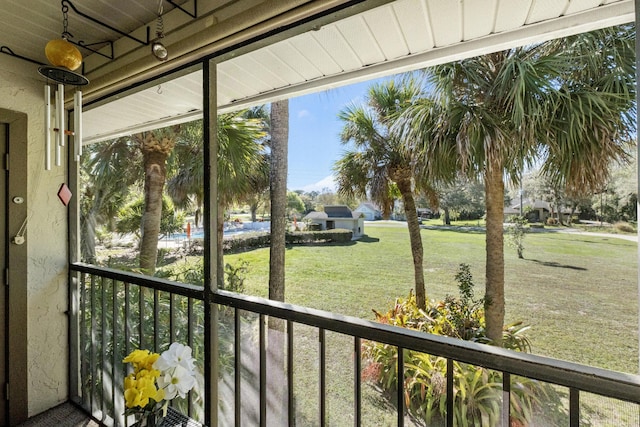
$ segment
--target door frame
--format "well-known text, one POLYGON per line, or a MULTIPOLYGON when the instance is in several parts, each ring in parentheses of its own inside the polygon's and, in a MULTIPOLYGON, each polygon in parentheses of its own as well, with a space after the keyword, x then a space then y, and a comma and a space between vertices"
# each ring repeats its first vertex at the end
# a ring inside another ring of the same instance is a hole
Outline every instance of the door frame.
POLYGON ((0 108, 0 122, 7 124, 8 141, 7 158, 2 159, 4 169, 8 170, 6 188, 6 207, 2 213, 7 216, 5 223, 7 228, 7 239, 5 243, 7 273, 2 271, 2 286, 6 286, 7 304, 5 338, 7 352, 5 356, 6 376, 9 387, 2 387, 2 397, 9 402, 6 417, 7 425, 15 425, 25 421, 28 417, 28 389, 27 326, 28 319, 27 284, 28 238, 21 246, 8 241, 19 232, 28 215, 28 187, 27 183, 28 171, 27 153, 28 149, 27 114, 0 108), (11 201, 16 197, 21 197, 23 202, 18 204, 11 201))

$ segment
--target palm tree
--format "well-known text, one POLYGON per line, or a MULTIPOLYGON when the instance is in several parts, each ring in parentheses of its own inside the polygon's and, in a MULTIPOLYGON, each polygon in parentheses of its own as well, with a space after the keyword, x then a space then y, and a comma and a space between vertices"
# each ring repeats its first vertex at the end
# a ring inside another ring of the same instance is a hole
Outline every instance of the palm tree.
POLYGON ((252 222, 257 221, 257 212, 260 206, 270 204, 269 198, 270 178, 270 167, 271 161, 269 153, 265 153, 261 154, 262 158, 259 162, 259 167, 250 171, 249 175, 247 177, 251 183, 252 192, 246 195, 242 201, 248 203, 252 222))
POLYGON ((115 231, 114 218, 127 197, 131 187, 137 182, 142 181, 142 172, 140 168, 131 167, 132 163, 141 163, 140 153, 129 138, 122 137, 110 141, 88 145, 82 158, 81 172, 82 192, 81 218, 82 236, 81 249, 82 259, 86 262, 95 262, 95 233, 98 223, 106 224, 109 231, 115 231))
POLYGON ((175 206, 181 209, 195 212, 195 227, 200 226, 202 219, 202 209, 204 202, 204 173, 202 120, 198 120, 183 124, 177 139, 173 154, 169 160, 169 167, 173 172, 167 182, 166 189, 175 206))
MULTIPOLYGON (((236 202, 242 200, 254 191, 252 176, 265 168, 264 146, 261 142, 265 134, 264 125, 259 119, 247 119, 245 110, 219 115, 218 118, 218 219, 217 237, 218 277, 218 286, 222 288, 222 281, 224 277, 223 250, 223 242, 224 210, 236 202)), ((186 125, 186 131, 180 134, 176 154, 181 158, 177 173, 167 182, 168 192, 178 206, 195 206, 198 210, 202 205, 204 194, 203 132, 202 121, 197 121, 186 125)))
MULTIPOLYGON (((257 210, 262 203, 270 203, 269 199, 270 177, 271 159, 269 153, 265 151, 261 154, 262 158, 258 163, 259 167, 251 170, 247 176, 251 183, 252 192, 247 194, 242 201, 248 204, 250 208, 251 221, 255 223, 257 216, 257 210)), ((269 127, 270 119, 270 113, 265 105, 249 108, 243 116, 248 119, 255 119, 263 123, 266 129, 269 127)), ((265 133, 263 144, 267 146, 271 143, 265 133)))
MULTIPOLYGON (((285 260, 287 216, 287 182, 288 160, 289 118, 289 100, 285 99, 271 103, 270 114, 270 183, 269 187, 271 208, 270 222, 270 248, 268 297, 273 300, 280 301, 285 301, 285 260)), ((280 319, 270 316, 268 324, 269 331, 268 338, 269 355, 267 361, 268 383, 273 384, 286 384, 285 365, 285 323, 280 319)), ((272 392, 272 401, 274 425, 286 425, 286 389, 282 387, 276 387, 272 392)))
POLYGON ((635 30, 630 26, 622 26, 556 40, 545 43, 520 47, 430 68, 425 71, 434 92, 433 98, 415 104, 406 110, 401 120, 404 135, 424 157, 435 159, 444 146, 457 151, 459 158, 457 165, 444 162, 484 181, 486 210, 486 280, 485 307, 488 337, 496 344, 501 343, 505 312, 503 232, 504 177, 517 184, 523 169, 540 156, 545 163, 544 172, 573 192, 590 191, 606 178, 610 161, 624 158, 624 143, 629 140, 634 109, 634 50, 635 30), (438 112, 434 107, 433 100, 438 102, 438 112))
MULTIPOLYGON (((96 212, 98 208, 107 210, 108 201, 121 200, 129 186, 144 179, 145 212, 143 216, 140 264, 142 270, 151 273, 155 270, 162 204, 162 197, 166 180, 168 192, 177 206, 182 208, 195 207, 197 215, 203 203, 204 193, 203 134, 201 120, 174 127, 141 133, 129 138, 120 138, 107 144, 95 145, 96 149, 88 157, 87 172, 88 184, 84 190, 94 196, 93 207, 87 207, 85 241, 85 259, 92 259, 96 212)), ((266 175, 267 161, 261 141, 265 134, 263 123, 257 119, 247 119, 244 111, 220 115, 218 122, 219 153, 218 158, 219 175, 218 180, 220 204, 218 233, 219 277, 223 279, 222 248, 223 218, 224 208, 250 194, 259 174, 266 175)), ((107 213, 105 217, 114 218, 116 209, 107 213)))
POLYGON ((270 193, 271 201, 271 234, 269 280, 269 298, 278 301, 284 301, 285 295, 285 242, 287 202, 287 164, 289 117, 289 101, 285 99, 271 104, 271 113, 270 117, 271 137, 270 145, 271 153, 270 193))
POLYGON ((133 135, 133 140, 137 142, 143 157, 144 183, 144 194, 145 204, 142 220, 142 233, 140 247, 140 269, 146 274, 151 274, 155 272, 162 214, 162 199, 167 173, 167 159, 175 146, 177 126, 137 134, 133 135))
POLYGON ((414 269, 416 300, 419 306, 425 309, 426 303, 423 266, 423 248, 414 195, 417 189, 426 188, 426 180, 414 181, 414 174, 425 165, 417 161, 404 148, 403 140, 392 132, 393 123, 398 114, 413 100, 421 94, 422 88, 412 77, 402 82, 390 81, 372 85, 363 104, 351 105, 340 111, 338 116, 344 123, 341 135, 342 144, 352 144, 353 148, 346 151, 342 158, 337 161, 334 168, 337 176, 338 192, 345 197, 369 197, 382 208, 384 218, 388 218, 397 192, 402 199, 409 232, 414 269))

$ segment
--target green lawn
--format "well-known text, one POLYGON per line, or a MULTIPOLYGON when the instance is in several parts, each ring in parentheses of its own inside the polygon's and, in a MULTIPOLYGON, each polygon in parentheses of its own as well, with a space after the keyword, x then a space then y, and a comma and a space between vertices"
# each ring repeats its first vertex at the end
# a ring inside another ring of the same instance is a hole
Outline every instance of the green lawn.
MULTIPOLYGON (((528 334, 532 342, 534 353, 624 372, 637 373, 638 348, 637 245, 633 242, 614 238, 545 232, 527 234, 525 242, 524 260, 517 258, 515 250, 505 246, 507 323, 521 320, 532 326, 528 334)), ((381 223, 377 226, 366 224, 367 238, 344 245, 293 246, 288 249, 286 256, 286 300, 291 303, 374 320, 371 309, 386 310, 396 297, 405 297, 413 286, 412 264, 406 227, 381 223)), ((484 285, 484 232, 469 229, 439 229, 422 230, 425 254, 424 267, 428 298, 440 301, 446 294, 458 294, 454 277, 460 263, 468 263, 475 278, 477 297, 482 296, 484 285)), ((352 341, 336 334, 327 334, 328 393, 327 402, 329 425, 352 425, 353 395, 352 341)), ((296 335, 295 358, 296 417, 306 425, 317 425, 317 394, 318 380, 317 331, 301 326, 294 329, 296 335)), ((268 292, 268 247, 244 253, 225 256, 225 261, 235 265, 241 259, 249 262, 244 293, 266 297, 268 292)), ((395 426, 395 411, 378 391, 366 385, 363 389, 363 425, 395 426)), ((593 425, 616 425, 618 420, 634 423, 638 414, 632 407, 613 406, 613 412, 601 412, 603 400, 586 396, 585 414, 593 425)), ((414 425, 408 419, 405 425, 414 425)))
MULTIPOLYGON (((525 260, 518 259, 514 250, 506 246, 505 253, 507 322, 522 320, 531 326, 529 333, 535 353, 624 372, 637 373, 638 337, 637 244, 622 239, 552 233, 533 233, 525 236, 525 260)), ((345 245, 296 246, 288 248, 286 256, 286 300, 291 303, 373 320, 371 309, 386 309, 396 297, 407 295, 412 286, 412 265, 406 227, 366 226, 367 238, 345 245)), ((424 265, 427 294, 430 299, 439 300, 448 294, 457 294, 454 276, 460 263, 469 263, 475 280, 477 293, 481 297, 484 287, 484 232, 444 230, 422 230, 425 254, 424 265)), ((245 282, 246 293, 266 297, 268 278, 268 247, 244 253, 225 256, 225 262, 236 263, 242 258, 250 263, 245 282)))
MULTIPOLYGON (((637 243, 615 238, 545 232, 527 234, 525 241, 525 259, 518 259, 514 249, 505 246, 505 258, 507 322, 522 321, 532 326, 528 334, 532 342, 534 353, 624 372, 637 373, 638 354, 637 243)), ((371 309, 386 310, 396 297, 405 297, 413 286, 412 264, 406 227, 381 223, 366 226, 367 238, 344 245, 293 246, 288 249, 286 256, 286 300, 291 303, 374 320, 371 309)), ((475 280, 477 297, 482 296, 484 287, 484 232, 472 229, 440 229, 422 230, 425 279, 429 299, 440 300, 448 294, 458 294, 454 277, 461 262, 469 264, 475 280)), ((352 341, 346 337, 327 333, 327 402, 329 426, 353 426, 353 388, 352 341)), ((295 362, 296 418, 306 425, 317 425, 317 400, 318 380, 317 331, 301 325, 295 329, 295 362)), ((585 396, 583 415, 591 425, 605 426, 637 423, 637 409, 632 405, 609 404, 601 398, 585 396)), ((235 265, 241 259, 249 262, 244 293, 266 297, 268 292, 268 247, 244 253, 225 256, 225 261, 235 265)), ((379 392, 367 385, 363 389, 363 425, 396 426, 395 410, 379 392)), ((405 425, 415 425, 408 418, 405 425)))

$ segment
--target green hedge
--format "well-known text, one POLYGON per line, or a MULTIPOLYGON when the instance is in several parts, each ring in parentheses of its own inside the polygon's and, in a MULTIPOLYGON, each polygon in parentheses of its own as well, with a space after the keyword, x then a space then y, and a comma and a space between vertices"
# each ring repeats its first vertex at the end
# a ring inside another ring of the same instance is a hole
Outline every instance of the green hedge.
POLYGON ((239 234, 230 238, 224 239, 223 244, 223 249, 225 253, 230 252, 238 252, 263 247, 269 246, 270 242, 270 234, 267 232, 252 232, 250 233, 245 233, 239 234))
POLYGON ((311 231, 302 231, 290 232, 286 234, 286 244, 292 244, 317 243, 328 243, 346 243, 352 240, 352 231, 344 229, 335 229, 331 230, 311 231))
MULTIPOLYGON (((299 244, 324 243, 346 243, 351 241, 352 237, 352 231, 344 229, 336 229, 332 230, 312 231, 302 231, 290 232, 286 234, 286 244, 292 245, 299 244)), ((241 252, 257 248, 270 246, 270 234, 267 232, 250 232, 236 235, 223 241, 223 249, 225 253, 241 252)), ((190 245, 189 252, 193 254, 200 254, 203 250, 203 239, 192 239, 190 245)))

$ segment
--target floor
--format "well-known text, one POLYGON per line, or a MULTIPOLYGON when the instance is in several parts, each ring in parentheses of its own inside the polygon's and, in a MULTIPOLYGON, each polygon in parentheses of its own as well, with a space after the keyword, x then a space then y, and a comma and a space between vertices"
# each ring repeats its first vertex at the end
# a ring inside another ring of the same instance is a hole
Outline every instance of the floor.
POLYGON ((32 418, 17 427, 96 427, 100 427, 100 424, 95 422, 81 410, 72 404, 70 403, 64 403, 32 418))

